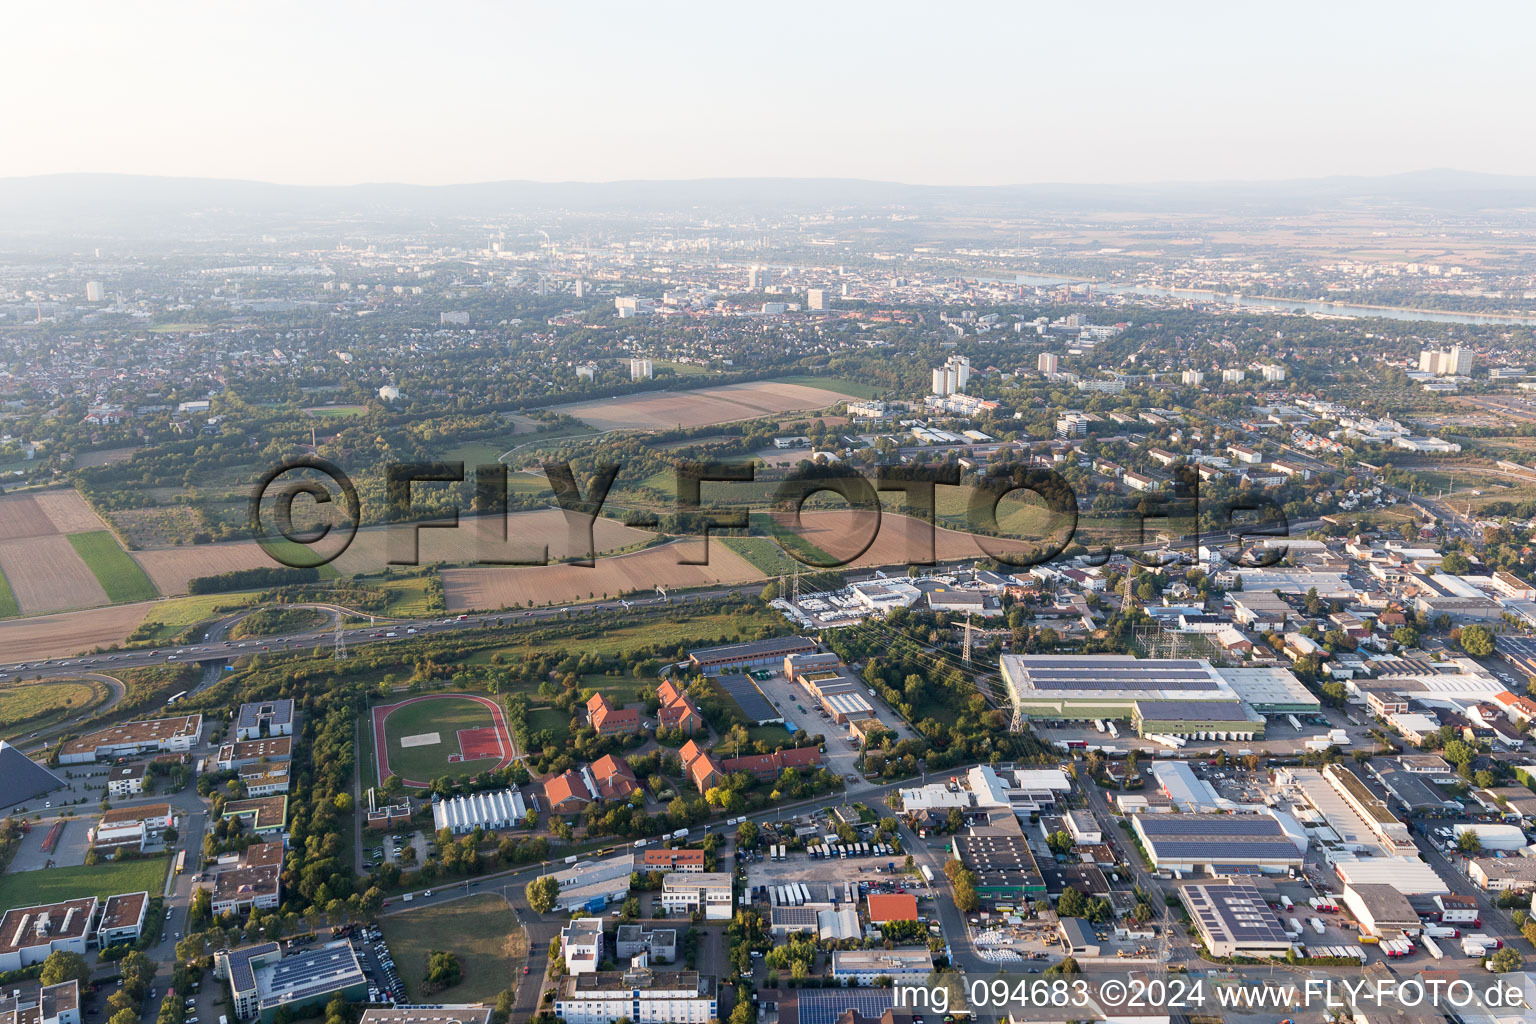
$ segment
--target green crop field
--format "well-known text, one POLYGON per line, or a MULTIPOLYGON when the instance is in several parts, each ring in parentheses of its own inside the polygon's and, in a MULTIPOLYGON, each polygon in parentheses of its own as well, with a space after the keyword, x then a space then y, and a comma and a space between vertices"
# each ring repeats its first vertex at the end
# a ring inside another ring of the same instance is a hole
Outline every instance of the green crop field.
POLYGON ((2 570, 0 572, 0 619, 18 616, 20 612, 19 606, 2 570))
POLYGON ((836 377, 826 378, 809 375, 794 375, 774 378, 774 382, 810 387, 836 392, 860 398, 872 398, 881 394, 880 389, 850 379, 836 377))
POLYGON ((388 915, 381 919, 382 932, 411 1002, 493 1003, 501 990, 515 987, 514 978, 526 983, 537 979, 521 979, 521 967, 527 951, 523 931, 506 902, 498 895, 486 894, 388 915), (462 982, 438 993, 424 992, 422 985, 426 975, 428 954, 435 950, 451 951, 458 957, 462 970, 462 982))
POLYGON ((473 774, 494 764, 491 760, 450 762, 447 756, 460 754, 457 734, 459 730, 492 727, 495 723, 490 710, 476 701, 445 695, 407 705, 389 714, 384 723, 385 751, 390 771, 403 779, 426 782, 444 775, 457 776, 466 772, 473 774), (401 739, 438 733, 438 742, 429 745, 402 748, 401 739))
POLYGON ((240 608, 249 607, 255 599, 255 593, 199 595, 177 598, 157 603, 148 613, 136 632, 133 642, 153 645, 168 642, 193 626, 217 618, 240 608))
MULTIPOLYGON (((47 870, 0 876, 0 913, 16 908, 57 902, 94 895, 103 900, 116 894, 146 891, 153 897, 161 895, 168 867, 168 857, 161 856, 142 860, 104 862, 90 866, 55 867, 47 870)), ((73 829, 83 831, 91 826, 87 820, 74 820, 65 826, 66 831, 73 829)))
POLYGON ((112 603, 126 603, 155 600, 159 595, 157 589, 137 563, 123 550, 110 531, 101 530, 69 535, 69 541, 100 583, 112 603))

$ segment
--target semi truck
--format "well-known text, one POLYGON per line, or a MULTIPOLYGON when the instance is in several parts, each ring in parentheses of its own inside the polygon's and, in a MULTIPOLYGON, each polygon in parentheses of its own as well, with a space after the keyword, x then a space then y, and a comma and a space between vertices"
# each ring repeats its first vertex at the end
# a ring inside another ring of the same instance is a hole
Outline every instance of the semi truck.
POLYGON ((1427 952, 1435 959, 1442 959, 1444 955, 1440 946, 1436 943, 1434 938, 1426 934, 1423 939, 1423 943, 1427 952))
POLYGON ((1324 923, 1318 918, 1312 917, 1309 922, 1314 931, 1319 935, 1326 935, 1326 929, 1324 923))

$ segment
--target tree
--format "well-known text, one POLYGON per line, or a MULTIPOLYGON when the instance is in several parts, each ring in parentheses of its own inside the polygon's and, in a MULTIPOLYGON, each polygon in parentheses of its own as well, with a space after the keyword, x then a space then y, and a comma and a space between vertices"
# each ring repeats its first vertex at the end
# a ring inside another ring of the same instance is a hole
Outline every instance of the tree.
POLYGON ((1488 960, 1488 966, 1493 970, 1500 973, 1518 971, 1523 967, 1523 958, 1517 950, 1510 946, 1506 946, 1496 951, 1488 960))
POLYGON ((1064 830, 1058 830, 1047 837, 1048 846, 1052 852, 1061 855, 1069 854, 1075 847, 1076 843, 1072 836, 1064 830))
POLYGON ((529 905, 534 911, 541 914, 548 913, 553 910, 559 891, 559 882, 552 876, 543 876, 527 884, 525 892, 529 905))
POLYGON ((1066 887, 1058 898, 1057 909, 1058 917, 1080 917, 1084 915, 1087 909, 1086 900, 1082 893, 1073 887, 1066 887))
POLYGON ((1469 830, 1462 833, 1457 840, 1457 851, 1470 856, 1481 852, 1482 847, 1480 838, 1475 830, 1469 830))
POLYGON ((138 1011, 134 1009, 122 1009, 113 1014, 109 1020, 108 1024, 140 1024, 140 1015, 138 1011))
POLYGON ((77 953, 62 950, 58 950, 49 954, 44 962, 39 981, 42 985, 47 986, 64 983, 72 978, 78 980, 82 987, 88 986, 91 975, 91 970, 84 957, 77 953))
POLYGON ((1419 641, 1419 633, 1412 627, 1406 625, 1395 628, 1392 635, 1394 641, 1404 647, 1415 647, 1419 641))
POLYGON ((1452 551, 1443 556, 1440 567, 1446 573, 1453 575, 1465 575, 1471 570, 1471 564, 1467 556, 1458 551, 1452 551))
POLYGON ((738 826, 736 838, 738 848, 745 849, 750 848, 756 844, 759 832, 758 827, 753 821, 744 821, 738 826))
POLYGON ((436 992, 459 983, 462 979, 462 967, 456 954, 447 951, 433 950, 428 953, 428 968, 423 987, 427 992, 436 992))
POLYGON ((1473 624, 1462 627, 1459 638, 1461 646, 1467 653, 1476 657, 1485 657, 1492 654, 1494 650, 1494 640, 1493 635, 1487 627, 1473 624))

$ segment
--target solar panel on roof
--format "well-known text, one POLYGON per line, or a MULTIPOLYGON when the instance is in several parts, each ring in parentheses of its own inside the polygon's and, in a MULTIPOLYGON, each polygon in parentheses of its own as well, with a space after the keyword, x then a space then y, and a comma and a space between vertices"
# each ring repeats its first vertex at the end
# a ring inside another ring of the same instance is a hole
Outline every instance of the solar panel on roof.
POLYGON ((765 697, 750 678, 741 675, 721 676, 719 680, 722 689, 735 701, 749 720, 759 723, 778 719, 782 717, 765 697))
POLYGON ((877 1018, 896 1004, 892 990, 883 988, 877 989, 849 988, 836 991, 824 992, 801 990, 798 996, 798 1017, 801 1024, 833 1024, 846 1010, 853 1009, 865 1017, 877 1018))

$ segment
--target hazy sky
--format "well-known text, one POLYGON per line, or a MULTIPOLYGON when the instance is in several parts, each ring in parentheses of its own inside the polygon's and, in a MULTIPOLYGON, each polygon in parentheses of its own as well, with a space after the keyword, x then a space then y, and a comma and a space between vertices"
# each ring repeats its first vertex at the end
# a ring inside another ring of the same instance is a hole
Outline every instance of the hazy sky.
POLYGON ((734 176, 852 177, 940 184, 1149 181, 1389 173, 1433 166, 1536 175, 1536 134, 1529 129, 1536 78, 1534 5, 1169 3, 933 4, 816 2, 606 3, 585 0, 540 6, 436 0, 412 2, 60 2, 8 6, 0 86, 6 109, 0 176, 76 171, 234 177, 307 184, 395 181, 428 184, 503 179, 576 180, 734 176))

